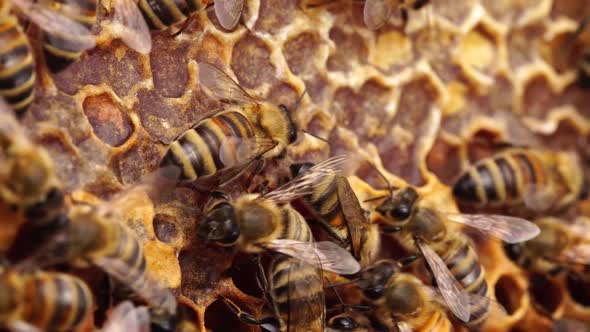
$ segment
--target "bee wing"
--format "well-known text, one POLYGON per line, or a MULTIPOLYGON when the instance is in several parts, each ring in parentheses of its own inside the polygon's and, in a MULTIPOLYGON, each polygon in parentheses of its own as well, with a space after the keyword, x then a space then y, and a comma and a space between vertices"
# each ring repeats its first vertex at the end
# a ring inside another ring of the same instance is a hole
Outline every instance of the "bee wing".
POLYGON ((470 300, 463 288, 455 279, 443 261, 436 252, 423 242, 419 241, 417 245, 429 266, 436 280, 439 289, 446 304, 456 317, 467 323, 470 316, 470 300))
POLYGON ((69 43, 71 47, 80 50, 85 50, 93 48, 96 44, 95 38, 90 29, 83 25, 55 10, 38 4, 34 4, 27 0, 11 0, 29 19, 43 30, 57 37, 61 38, 69 43))
POLYGON ((147 308, 144 306, 135 307, 130 301, 124 301, 115 307, 111 312, 101 332, 150 332, 150 317, 147 308))
POLYGON ((209 63, 202 62, 198 64, 199 70, 199 82, 206 87, 213 93, 214 97, 224 102, 232 103, 257 105, 257 103, 244 89, 239 86, 239 84, 226 74, 215 66, 209 63))
POLYGON ((321 267, 323 270, 335 273, 341 275, 350 275, 360 271, 360 265, 349 252, 331 241, 313 242, 304 242, 296 240, 286 239, 277 239, 270 242, 267 246, 268 249, 296 258, 308 264, 321 267))
POLYGON ((43 330, 37 327, 23 321, 16 321, 9 324, 8 325, 9 330, 15 332, 43 332, 43 330))
POLYGON ((410 325, 405 322, 396 322, 396 325, 398 332, 413 332, 412 327, 411 329, 410 325))
POLYGON ((225 167, 232 167, 245 164, 262 155, 276 146, 276 142, 269 138, 253 137, 249 138, 237 137, 233 136, 227 138, 222 142, 219 153, 221 161, 225 167))
POLYGON ((590 264, 590 243, 581 243, 572 247, 567 250, 561 255, 566 261, 574 263, 585 264, 590 264))
POLYGON ((572 331, 586 332, 590 331, 590 325, 588 322, 575 319, 563 318, 556 321, 555 322, 551 331, 554 332, 574 332, 572 331))
POLYGON ((525 206, 530 209, 536 212, 540 212, 545 211, 551 208, 557 199, 557 194, 554 192, 546 188, 542 188, 539 186, 532 184, 525 186, 523 198, 525 206))
POLYGON ((476 228, 483 231, 488 234, 498 238, 508 243, 517 243, 527 241, 537 236, 540 232, 540 228, 535 224, 525 219, 514 217, 501 215, 473 214, 452 214, 450 213, 445 215, 449 220, 476 228))
POLYGON ((165 166, 145 176, 137 183, 117 194, 112 198, 98 207, 99 213, 103 213, 117 211, 129 211, 138 206, 141 206, 145 204, 146 193, 154 201, 172 191, 174 188, 180 175, 180 169, 175 166, 165 166))
POLYGON ((339 165, 343 163, 346 157, 344 156, 337 156, 325 160, 306 170, 285 184, 270 192, 264 195, 260 196, 260 199, 270 200, 276 203, 287 203, 304 196, 311 194, 314 188, 322 184, 322 181, 327 181, 324 176, 327 174, 336 172, 339 165))
POLYGON ((165 287, 158 282, 150 278, 146 273, 139 276, 134 276, 133 280, 129 280, 131 273, 134 269, 122 260, 117 258, 109 257, 101 257, 93 260, 93 262, 111 276, 123 283, 148 303, 150 307, 158 309, 171 314, 175 314, 177 303, 174 295, 165 287))
POLYGON ((364 21, 368 28, 372 30, 375 30, 384 25, 391 16, 393 8, 392 0, 366 0, 364 7, 364 21))
POLYGON ((341 176, 337 180, 337 192, 339 201, 341 205, 343 214, 347 225, 351 240, 351 248, 355 257, 359 257, 359 250, 361 246, 361 240, 368 222, 359 201, 350 184, 346 178, 341 176))
POLYGON ((240 19, 244 4, 244 0, 215 0, 214 7, 215 12, 218 19, 222 27, 227 30, 232 30, 236 26, 240 19))
POLYGON ((134 0, 114 0, 114 9, 113 28, 118 36, 131 48, 142 54, 147 54, 151 51, 152 43, 150 31, 144 18, 134 0))
POLYGON ((289 262, 288 287, 289 311, 287 325, 287 332, 306 331, 324 331, 324 327, 326 314, 325 307, 325 300, 323 290, 323 278, 320 268, 314 270, 318 273, 308 275, 302 279, 300 272, 306 268, 307 263, 297 258, 290 257, 289 262), (305 298, 305 301, 300 300, 305 298))
MULTIPOLYGON (((470 309, 470 313, 478 312, 483 306, 487 306, 488 316, 496 318, 505 318, 508 314, 503 306, 498 302, 493 299, 484 295, 475 294, 463 291, 465 295, 469 300, 470 309)), ((448 307, 447 303, 443 300, 441 292, 437 288, 425 285, 421 287, 427 291, 427 292, 433 300, 446 307, 448 307)))

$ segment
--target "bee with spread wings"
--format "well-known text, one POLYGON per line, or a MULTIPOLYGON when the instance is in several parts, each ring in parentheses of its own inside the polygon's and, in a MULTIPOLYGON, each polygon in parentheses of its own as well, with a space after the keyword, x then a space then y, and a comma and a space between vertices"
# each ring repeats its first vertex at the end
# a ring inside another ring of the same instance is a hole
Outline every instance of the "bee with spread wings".
POLYGON ((449 231, 445 223, 452 221, 473 227, 509 243, 516 243, 526 241, 538 235, 540 230, 536 225, 524 219, 498 215, 475 215, 448 213, 441 212, 422 203, 418 194, 414 188, 406 187, 394 192, 390 187, 390 192, 381 203, 376 209, 392 225, 389 229, 397 232, 402 242, 409 247, 415 245, 425 259, 435 279, 437 286, 451 311, 460 319, 472 326, 479 326, 486 318, 489 312, 489 301, 485 300, 488 290, 484 269, 480 262, 477 254, 467 237, 460 233, 449 231), (469 295, 473 296, 477 295, 482 300, 478 303, 470 303, 469 295))
POLYGON ((254 161, 282 156, 286 153, 286 147, 296 139, 296 127, 286 106, 256 101, 231 78, 212 64, 199 63, 199 80, 217 99, 225 103, 222 108, 211 113, 171 142, 161 162, 162 166, 175 165, 182 170, 181 181, 190 182, 198 181, 202 183, 214 179, 219 183, 225 182, 238 174, 254 161))
POLYGON ((97 206, 82 204, 73 205, 68 214, 69 223, 36 255, 28 261, 44 266, 65 262, 78 266, 84 266, 91 264, 100 268, 116 280, 126 286, 147 302, 152 310, 163 315, 174 315, 176 310, 176 300, 172 293, 149 276, 146 265, 146 260, 142 244, 132 231, 125 225, 123 213, 145 204, 147 194, 161 195, 174 187, 179 173, 178 169, 170 167, 147 176, 139 183, 117 195, 112 199, 97 206))
POLYGON ((390 18, 394 9, 399 9, 402 17, 404 27, 406 26, 408 19, 408 10, 418 10, 430 3, 430 0, 366 0, 364 8, 364 19, 365 23, 369 29, 376 30, 385 24, 390 18))
MULTIPOLYGON (((96 39, 91 30, 96 23, 98 4, 96 0, 70 0, 63 2, 48 0, 37 2, 29 0, 9 0, 18 8, 21 13, 42 30, 41 38, 43 50, 48 68, 55 73, 63 70, 69 65, 80 58, 84 51, 94 48, 96 44, 96 39)), ((115 13, 112 24, 115 34, 123 40, 128 46, 141 53, 146 54, 151 50, 151 36, 144 20, 136 4, 131 0, 116 0, 114 3, 115 13)))

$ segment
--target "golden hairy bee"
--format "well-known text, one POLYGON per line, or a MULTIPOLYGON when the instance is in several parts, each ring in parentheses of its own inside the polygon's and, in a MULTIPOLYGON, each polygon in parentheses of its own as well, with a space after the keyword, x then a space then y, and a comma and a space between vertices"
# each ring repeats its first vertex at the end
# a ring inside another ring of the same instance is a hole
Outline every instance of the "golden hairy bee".
POLYGON ((285 154, 287 145, 295 141, 297 134, 297 129, 286 106, 256 101, 231 78, 213 65, 206 63, 199 63, 199 81, 206 87, 220 100, 229 103, 218 110, 207 116, 177 138, 170 144, 161 162, 162 166, 174 165, 182 169, 181 181, 190 182, 198 180, 209 179, 214 175, 219 178, 230 178, 242 170, 257 158, 274 158, 285 154))
POLYGON ((385 24, 391 16, 394 10, 399 10, 403 21, 403 26, 405 27, 407 23, 409 14, 408 13, 409 10, 419 10, 427 5, 432 1, 428 0, 366 0, 364 7, 364 19, 365 23, 369 29, 376 30, 385 24))
POLYGON ((38 330, 63 332, 70 331, 90 317, 93 309, 93 297, 89 288, 82 280, 70 275, 54 272, 25 272, 9 269, 0 276, 0 324, 6 327, 21 330, 38 330))
POLYGON ((508 256, 520 265, 528 270, 553 275, 565 270, 579 276, 583 276, 587 274, 590 263, 590 220, 585 217, 579 217, 572 223, 562 219, 553 217, 542 217, 535 221, 541 231, 538 236, 526 242, 515 244, 510 244, 505 247, 508 256))
POLYGON ((263 326, 270 325, 281 331, 323 331, 325 322, 325 308, 321 270, 347 275, 357 273, 361 267, 348 252, 332 242, 315 242, 305 219, 288 203, 311 192, 326 172, 333 172, 336 164, 343 159, 336 157, 317 164, 280 187, 263 195, 253 194, 242 195, 235 200, 223 199, 213 201, 205 211, 205 216, 198 227, 197 232, 200 237, 223 246, 235 246, 238 251, 255 254, 270 252, 272 260, 265 277, 259 278, 265 282, 265 292, 271 300, 272 316, 259 320, 241 311, 238 306, 226 299, 228 305, 244 322, 263 326))
POLYGON ((168 168, 145 177, 141 183, 135 185, 119 194, 112 199, 97 206, 78 203, 72 206, 69 210, 67 215, 69 222, 39 253, 32 257, 28 261, 44 266, 66 263, 79 267, 84 267, 90 264, 98 267, 131 290, 150 305, 154 315, 161 315, 162 319, 176 314, 176 300, 171 292, 161 286, 149 276, 146 266, 146 260, 143 247, 136 236, 124 223, 122 212, 131 210, 144 202, 147 193, 155 193, 155 188, 161 193, 175 184, 179 171, 173 168, 168 168))
POLYGON ((56 173, 55 165, 46 150, 32 141, 7 105, 0 99, 0 157, 2 161, 0 168, 0 198, 4 204, 14 207, 18 212, 23 214, 34 226, 43 228, 47 232, 64 224, 66 220, 65 216, 62 184, 56 173))
POLYGON ((395 193, 390 187, 390 192, 375 210, 384 217, 392 232, 396 232, 401 242, 409 248, 415 245, 424 258, 448 307, 459 319, 475 327, 481 325, 488 316, 490 299, 486 297, 488 293, 488 287, 485 277, 485 272, 476 252, 468 238, 460 232, 451 232, 446 225, 451 221, 470 226, 510 243, 516 243, 528 240, 539 234, 539 228, 529 221, 519 218, 497 215, 475 215, 451 213, 440 211, 424 203, 414 187, 399 188, 395 193), (478 298, 478 303, 469 303, 472 297, 478 298))
MULTIPOLYGON (((310 194, 302 198, 306 210, 310 215, 309 220, 319 224, 333 241, 348 251, 364 266, 369 265, 375 258, 378 252, 380 243, 380 236, 378 226, 368 221, 358 199, 346 177, 340 175, 336 172, 327 172, 319 181, 319 185, 315 186, 310 194)), ((313 163, 297 163, 290 166, 293 177, 312 167, 313 163)))
POLYGON ((537 212, 559 212, 586 198, 588 194, 588 184, 581 161, 576 152, 566 151, 557 151, 537 149, 510 148, 491 157, 479 161, 460 176, 453 186, 453 196, 462 203, 480 206, 496 206, 521 207, 537 212))

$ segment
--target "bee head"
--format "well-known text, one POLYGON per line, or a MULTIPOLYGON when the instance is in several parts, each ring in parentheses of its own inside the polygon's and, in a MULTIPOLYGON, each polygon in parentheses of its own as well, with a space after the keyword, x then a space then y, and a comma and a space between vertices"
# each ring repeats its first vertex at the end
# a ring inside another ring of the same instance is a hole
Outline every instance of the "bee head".
POLYGON ((362 272, 359 282, 358 281, 359 286, 363 291, 364 296, 371 300, 375 300, 381 297, 385 291, 389 281, 395 274, 400 272, 400 266, 391 260, 383 260, 377 262, 362 272))
POLYGON ((414 206, 417 199, 418 195, 414 188, 410 187, 406 187, 401 189, 395 194, 388 196, 376 209, 377 212, 386 217, 389 217, 394 223, 405 223, 412 215, 414 211, 414 206))
POLYGON ((217 205, 208 213, 203 221, 199 225, 197 231, 198 236, 208 241, 213 241, 221 245, 228 246, 235 244, 240 234, 240 229, 236 219, 235 208, 229 203, 225 202, 217 205))

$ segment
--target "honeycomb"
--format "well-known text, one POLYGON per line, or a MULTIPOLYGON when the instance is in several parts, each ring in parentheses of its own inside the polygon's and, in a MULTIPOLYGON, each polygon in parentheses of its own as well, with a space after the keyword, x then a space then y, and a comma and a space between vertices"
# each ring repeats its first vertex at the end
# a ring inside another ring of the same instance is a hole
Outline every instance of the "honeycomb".
MULTIPOLYGON (((198 83, 198 62, 207 61, 227 70, 249 92, 261 99, 293 106, 305 90, 301 105, 292 111, 300 128, 329 141, 330 145, 302 133, 283 163, 305 160, 318 161, 337 154, 351 155, 350 180, 362 201, 386 186, 362 161, 370 161, 384 172, 393 185, 412 184, 429 199, 458 209, 448 187, 464 166, 493 152, 492 147, 477 142, 492 138, 529 146, 575 147, 587 155, 590 132, 590 95, 576 85, 576 55, 564 60, 563 51, 581 19, 589 13, 587 0, 433 0, 431 10, 412 11, 405 32, 398 13, 379 31, 367 30, 362 19, 363 2, 343 0, 308 9, 296 0, 248 0, 245 5, 242 23, 233 31, 222 30, 212 10, 200 13, 185 32, 173 39, 168 31, 153 33, 153 51, 148 55, 139 55, 109 34, 107 12, 102 10, 98 46, 60 74, 50 75, 40 59, 38 97, 23 121, 35 139, 49 150, 72 201, 106 199, 155 169, 169 141, 219 105, 198 83)), ((254 280, 255 271, 246 258, 229 250, 206 245, 194 235, 206 196, 187 187, 179 187, 156 204, 146 197, 145 204, 129 213, 127 222, 143 242, 151 274, 174 291, 201 331, 255 331, 259 328, 240 323, 218 299, 227 297, 258 318, 263 314, 264 302, 254 280)), ((487 321, 483 331, 550 331, 553 321, 563 318, 590 320, 590 285, 567 277, 549 278, 524 271, 509 260, 499 242, 471 232, 495 299, 507 309, 507 315, 487 321)), ((577 206, 574 215, 589 215, 590 204, 577 206)), ((392 248, 385 242, 382 255, 389 255, 392 248)))

